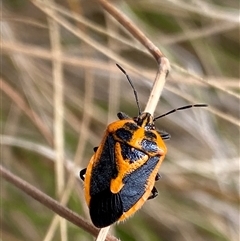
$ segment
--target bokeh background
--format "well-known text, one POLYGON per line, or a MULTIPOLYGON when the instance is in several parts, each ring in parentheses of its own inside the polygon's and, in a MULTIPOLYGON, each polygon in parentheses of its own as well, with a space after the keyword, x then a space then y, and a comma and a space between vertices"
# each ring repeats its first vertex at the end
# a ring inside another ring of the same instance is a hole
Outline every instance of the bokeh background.
MULTIPOLYGON (((74 0, 43 1, 37 0, 3 0, 1 6, 1 164, 15 174, 57 200, 65 194, 65 205, 77 213, 89 220, 88 212, 83 195, 83 185, 78 176, 79 170, 87 166, 93 152, 93 147, 98 146, 108 123, 116 120, 116 113, 122 111, 131 116, 136 116, 138 112, 132 91, 125 77, 114 64, 120 63, 131 77, 139 96, 141 108, 145 107, 157 69, 156 62, 143 46, 139 43, 95 1, 87 0, 78 1, 74 0), (55 164, 64 157, 64 167, 55 164)), ((239 0, 224 1, 198 0, 199 1, 118 0, 110 2, 131 19, 160 49, 171 62, 171 70, 155 114, 159 115, 172 109, 190 103, 207 103, 209 107, 180 111, 157 121, 157 127, 170 133, 172 137, 167 143, 168 153, 160 169, 162 178, 156 185, 160 195, 153 200, 147 202, 142 209, 125 222, 112 226, 111 233, 120 239, 126 241, 235 241, 239 240, 239 80, 239 0)), ((91 235, 70 223, 62 221, 60 230, 59 225, 53 225, 54 213, 1 178, 1 241, 46 240, 68 240, 75 241, 94 240, 91 235)))

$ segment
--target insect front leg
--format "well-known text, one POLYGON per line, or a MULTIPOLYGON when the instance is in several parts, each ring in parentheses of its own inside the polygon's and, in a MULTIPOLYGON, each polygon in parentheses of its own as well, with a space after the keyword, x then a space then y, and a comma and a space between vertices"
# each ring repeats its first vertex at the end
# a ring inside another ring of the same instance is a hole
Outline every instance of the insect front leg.
POLYGON ((160 134, 160 135, 163 140, 169 140, 171 137, 172 136, 168 133, 164 131, 161 131, 157 130, 158 134, 160 134))
POLYGON ((84 175, 86 174, 86 169, 88 168, 85 168, 81 170, 79 176, 80 174, 80 178, 84 181, 85 179, 84 175))
POLYGON ((128 115, 122 112, 118 112, 120 113, 117 113, 117 115, 120 120, 124 120, 131 119, 128 115))

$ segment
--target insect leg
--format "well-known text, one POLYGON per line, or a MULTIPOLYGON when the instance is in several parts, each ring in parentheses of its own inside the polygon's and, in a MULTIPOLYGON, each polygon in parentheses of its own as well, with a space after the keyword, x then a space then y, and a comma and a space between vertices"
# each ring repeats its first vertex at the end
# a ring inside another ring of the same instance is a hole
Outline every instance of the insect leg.
POLYGON ((157 173, 156 178, 155 176, 155 181, 161 180, 159 179, 162 178, 161 174, 157 173))
MULTIPOLYGON (((151 192, 151 194, 148 198, 148 200, 155 198, 158 194, 158 192, 155 186, 154 186, 151 192)), ((161 177, 161 176, 158 172, 155 178, 155 181, 158 181, 161 177)))
POLYGON ((120 120, 124 120, 131 119, 128 115, 122 112, 118 112, 120 113, 117 113, 117 115, 120 120))
POLYGON ((155 186, 154 186, 151 192, 151 194, 148 198, 148 200, 155 198, 158 194, 158 192, 155 186))
POLYGON ((85 168, 81 170, 80 173, 80 177, 84 182, 85 179, 84 175, 86 174, 86 169, 88 168, 85 168))
MULTIPOLYGON (((84 175, 86 174, 86 169, 88 168, 85 168, 81 170, 79 176, 80 174, 80 178, 84 181, 85 179, 84 175)), ((93 149, 95 153, 97 151, 98 147, 95 147, 93 149)))
POLYGON ((172 136, 168 133, 164 131, 161 131, 157 130, 157 131, 163 140, 169 140, 171 137, 172 136))

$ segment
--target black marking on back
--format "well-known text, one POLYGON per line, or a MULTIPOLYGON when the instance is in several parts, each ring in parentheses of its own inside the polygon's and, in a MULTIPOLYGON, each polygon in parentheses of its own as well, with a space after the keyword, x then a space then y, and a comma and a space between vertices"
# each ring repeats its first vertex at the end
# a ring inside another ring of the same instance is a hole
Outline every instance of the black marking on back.
POLYGON ((148 179, 150 175, 156 166, 159 160, 159 156, 155 156, 150 158, 149 159, 146 163, 137 169, 133 172, 124 177, 123 180, 124 185, 120 192, 121 200, 122 198, 123 210, 124 212, 128 211, 143 195, 145 192, 145 186, 148 181, 148 179))
POLYGON ((141 146, 143 150, 147 153, 150 152, 154 152, 154 153, 158 152, 159 149, 155 141, 151 141, 146 139, 143 139, 141 142, 141 146))
POLYGON ((111 180, 112 179, 117 177, 118 173, 114 155, 115 141, 112 136, 113 135, 109 135, 107 138, 102 151, 100 158, 100 160, 96 160, 96 165, 93 166, 91 174, 90 187, 90 195, 91 197, 101 192, 106 189, 109 189, 111 180))
POLYGON ((116 194, 111 193, 111 192, 108 187, 108 189, 102 191, 91 197, 89 207, 91 219, 93 223, 96 227, 101 228, 111 225, 119 219, 123 213, 123 207, 121 197, 118 193, 116 194))
POLYGON ((136 124, 131 122, 128 122, 124 124, 124 128, 129 129, 127 130, 135 131, 139 129, 139 128, 136 124))
POLYGON ((149 131, 145 130, 144 133, 145 137, 148 139, 152 140, 155 139, 153 140, 157 139, 157 138, 156 134, 151 131, 149 131))
POLYGON ((118 128, 120 129, 116 130, 116 136, 123 141, 127 142, 131 140, 132 136, 133 135, 131 131, 127 130, 124 128, 118 128))
POLYGON ((132 163, 136 161, 138 161, 143 158, 143 157, 147 155, 143 152, 133 147, 129 146, 129 145, 124 143, 120 143, 121 149, 121 154, 124 160, 130 159, 130 163, 132 163))

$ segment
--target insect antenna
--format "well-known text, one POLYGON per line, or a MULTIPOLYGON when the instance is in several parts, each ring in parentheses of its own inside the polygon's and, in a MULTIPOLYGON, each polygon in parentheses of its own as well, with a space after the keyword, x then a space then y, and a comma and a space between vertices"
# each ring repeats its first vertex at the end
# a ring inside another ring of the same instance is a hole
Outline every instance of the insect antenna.
POLYGON ((188 105, 177 108, 170 111, 166 113, 159 116, 155 117, 153 121, 157 120, 158 119, 173 113, 180 110, 183 110, 195 107, 205 107, 209 106, 206 104, 194 104, 192 105, 188 105))
POLYGON ((129 82, 133 90, 134 94, 138 109, 139 115, 141 114, 141 109, 139 104, 138 95, 137 97, 137 92, 134 87, 132 82, 129 76, 126 72, 120 65, 116 64, 116 65, 123 73, 127 78, 127 79, 129 82))

